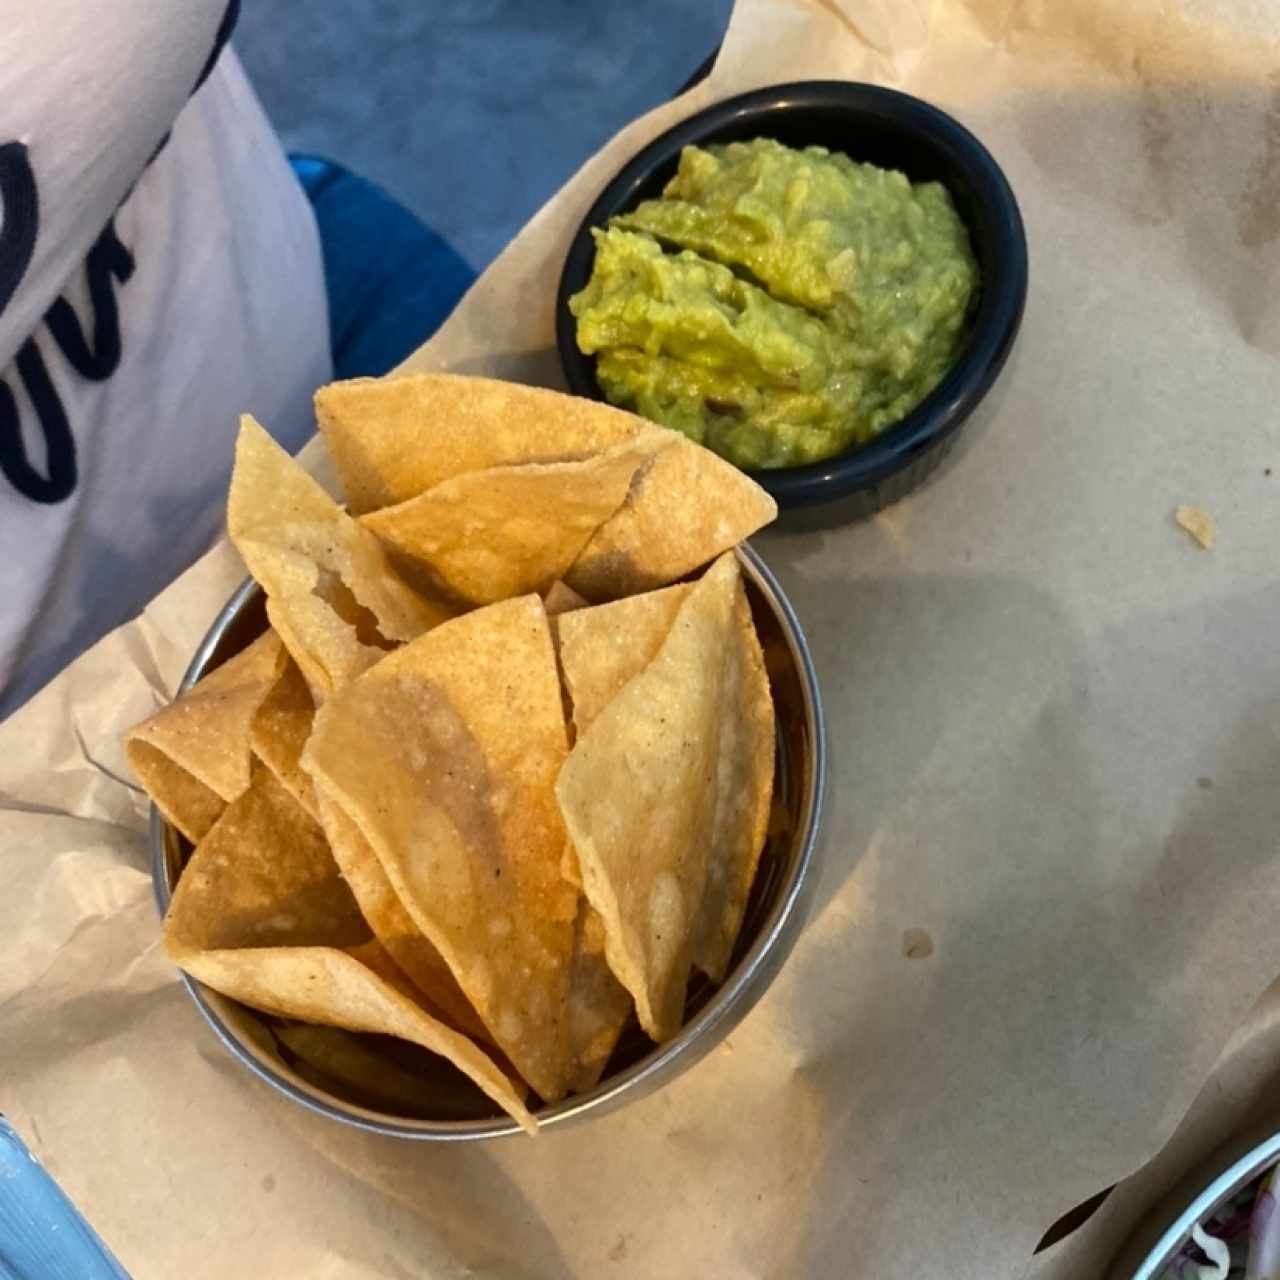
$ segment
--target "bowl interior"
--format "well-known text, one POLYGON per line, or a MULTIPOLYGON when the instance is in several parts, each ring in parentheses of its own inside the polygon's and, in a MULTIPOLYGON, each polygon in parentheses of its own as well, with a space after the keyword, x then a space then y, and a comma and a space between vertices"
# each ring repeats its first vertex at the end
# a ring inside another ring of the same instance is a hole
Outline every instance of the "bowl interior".
MULTIPOLYGON (((615 1105, 627 1088, 672 1063, 689 1066, 723 1035, 761 991, 745 981, 770 949, 778 950, 780 929, 797 907, 798 891, 813 847, 819 815, 823 742, 811 664, 793 617, 768 574, 749 551, 742 555, 745 584, 765 656, 777 714, 777 745, 774 799, 770 827, 729 973, 721 985, 695 972, 689 986, 683 1030, 661 1048, 646 1037, 632 1016, 597 1088, 548 1108, 530 1104, 541 1122, 580 1115, 602 1104, 615 1105), (740 1006, 726 1019, 727 1004, 740 1006)), ((183 976, 190 993, 226 1046, 259 1075, 313 1109, 362 1126, 403 1136, 469 1138, 516 1132, 515 1124, 449 1063, 419 1047, 390 1037, 310 1028, 249 1009, 183 976)), ((253 583, 247 583, 232 601, 187 674, 182 689, 244 648, 266 628, 265 599, 253 583)), ((152 826, 157 896, 163 911, 191 853, 191 845, 153 809, 152 826)))
POLYGON ((642 150, 609 184, 587 214, 567 256, 557 299, 557 340, 567 380, 575 394, 604 398, 595 377, 595 358, 577 350, 575 324, 567 301, 589 281, 595 255, 589 228, 604 226, 613 216, 659 195, 677 169, 681 148, 769 137, 795 148, 817 145, 881 167, 901 170, 914 181, 943 182, 969 232, 979 271, 979 288, 965 342, 947 375, 914 410, 872 442, 818 463, 748 473, 784 503, 821 500, 822 488, 843 466, 850 484, 872 483, 911 459, 913 453, 962 420, 961 403, 971 408, 998 374, 1020 321, 1026 290, 1026 243, 1016 201, 996 163, 978 140, 954 119, 918 99, 876 86, 837 82, 808 82, 760 90, 716 105, 678 125, 642 150))

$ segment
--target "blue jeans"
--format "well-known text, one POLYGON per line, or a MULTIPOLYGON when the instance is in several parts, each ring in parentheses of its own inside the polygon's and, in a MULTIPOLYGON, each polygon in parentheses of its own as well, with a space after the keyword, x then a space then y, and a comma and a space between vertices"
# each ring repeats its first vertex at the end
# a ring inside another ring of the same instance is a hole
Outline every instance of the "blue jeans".
POLYGON ((313 206, 319 231, 330 312, 331 343, 335 377, 378 376, 389 371, 435 332, 476 277, 474 272, 456 251, 380 188, 331 162, 308 155, 292 155, 290 160, 313 206))

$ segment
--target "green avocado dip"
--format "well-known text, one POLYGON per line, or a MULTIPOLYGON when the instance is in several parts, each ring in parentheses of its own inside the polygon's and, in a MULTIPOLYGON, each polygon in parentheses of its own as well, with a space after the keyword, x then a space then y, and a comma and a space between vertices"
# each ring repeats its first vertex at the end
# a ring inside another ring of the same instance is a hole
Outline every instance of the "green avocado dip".
POLYGON ((978 277, 968 235, 945 188, 937 183, 913 184, 904 176, 816 146, 797 151, 767 138, 706 148, 686 147, 665 193, 595 231, 595 262, 589 283, 570 300, 581 351, 596 355, 597 379, 608 401, 686 434, 743 468, 776 468, 817 461, 872 439, 917 406, 957 358, 978 277))

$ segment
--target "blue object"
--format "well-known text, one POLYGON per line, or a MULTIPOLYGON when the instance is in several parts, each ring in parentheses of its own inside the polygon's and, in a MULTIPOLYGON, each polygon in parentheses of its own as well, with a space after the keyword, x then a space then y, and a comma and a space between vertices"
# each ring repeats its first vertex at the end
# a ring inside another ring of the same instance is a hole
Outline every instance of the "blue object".
POLYGON ((293 155, 289 158, 313 207, 319 232, 330 315, 330 335, 335 377, 379 376, 389 371, 434 333, 475 279, 475 273, 450 245, 380 188, 335 163, 310 155, 293 155))
POLYGON ((873 514, 913 491, 939 467, 965 423, 1000 374, 1020 326, 1028 287, 1027 245, 1016 197, 995 160, 977 138, 952 117, 916 97, 876 86, 838 80, 781 84, 725 100, 686 119, 641 150, 604 189, 586 215, 569 248, 557 296, 557 343, 569 388, 577 394, 603 400, 595 375, 595 360, 579 351, 568 299, 587 284, 595 256, 589 229, 605 225, 610 217, 659 194, 675 172, 682 147, 769 137, 795 148, 819 144, 857 160, 903 171, 914 181, 940 181, 946 186, 968 229, 979 270, 980 292, 968 339, 952 369, 916 408, 871 442, 821 462, 792 467, 747 472, 786 509, 825 507, 789 524, 824 527, 873 514))
POLYGON ((0 1280, 129 1280, 127 1274, 7 1122, 0 1116, 0 1280))

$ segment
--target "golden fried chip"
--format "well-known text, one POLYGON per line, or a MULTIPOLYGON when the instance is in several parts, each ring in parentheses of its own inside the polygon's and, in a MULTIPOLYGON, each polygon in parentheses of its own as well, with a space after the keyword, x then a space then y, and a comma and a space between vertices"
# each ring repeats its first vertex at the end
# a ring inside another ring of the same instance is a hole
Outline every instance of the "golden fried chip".
POLYGON ((265 946, 354 945, 367 940, 371 934, 319 828, 268 770, 259 765, 249 788, 231 804, 195 850, 178 883, 165 920, 165 940, 183 948, 201 950, 265 946))
POLYGON ((577 1067, 565 1014, 579 895, 558 874, 566 834, 555 804, 554 781, 568 749, 560 688, 545 611, 535 595, 466 613, 391 654, 336 695, 320 710, 303 759, 318 787, 335 798, 371 844, 412 920, 437 948, 500 1048, 535 1089, 548 1101, 561 1097, 576 1079, 577 1067))
POLYGON ((366 1037, 334 1027, 290 1022, 272 1029, 274 1037, 287 1050, 286 1063, 303 1077, 329 1091, 356 1095, 357 1102, 367 1099, 378 1109, 420 1109, 431 1103, 433 1082, 424 1078, 422 1073, 406 1070, 375 1050, 366 1037))
POLYGON ((723 556, 687 595, 654 659, 610 700, 580 737, 559 775, 555 792, 578 857, 587 898, 603 918, 609 966, 634 998, 641 1025, 656 1041, 666 1040, 680 1028, 695 936, 707 886, 709 848, 713 833, 724 680, 723 656, 732 642, 739 571, 735 557, 723 556))
POLYGON ((413 639, 450 615, 447 608, 421 599, 395 574, 378 539, 351 519, 251 417, 242 417, 228 503, 228 534, 268 597, 268 617, 319 701, 379 659, 389 642, 413 639))
MULTIPOLYGON (((291 1068, 309 1082, 373 1110, 422 1116, 438 1120, 473 1120, 486 1114, 486 1099, 450 1060, 431 1054, 419 1054, 405 1042, 406 1053, 394 1046, 334 1027, 292 1022, 271 1028, 275 1038, 285 1051, 283 1057, 291 1068)), ((527 1094, 527 1085, 509 1076, 515 1094, 523 1100, 527 1094)), ((379 973, 369 962, 369 948, 359 948, 355 957, 379 973)))
MULTIPOLYGON (((557 616, 551 621, 576 735, 581 735, 619 689, 653 659, 690 587, 684 584, 603 605, 585 608, 571 618, 557 616)), ((561 865, 562 876, 575 887, 584 887, 576 852, 571 841, 566 846, 561 865)))
POLYGON ((1196 507, 1179 505, 1175 511, 1175 522, 1189 533, 1204 550, 1212 549, 1216 535, 1216 524, 1211 514, 1196 507))
POLYGON ((454 477, 418 496, 361 517, 361 524, 395 552, 428 567, 443 594, 470 604, 486 604, 533 592, 543 593, 569 568, 597 529, 623 505, 634 473, 653 455, 642 447, 625 444, 580 461, 495 467, 454 477))
POLYGON ((549 617, 584 607, 589 603, 585 599, 566 585, 563 581, 558 579, 548 589, 544 595, 544 607, 549 617))
POLYGON ((315 393, 317 421, 333 459, 352 513, 361 514, 404 502, 455 476, 498 466, 582 459, 643 435, 662 440, 664 433, 635 416, 612 407, 547 390, 492 379, 444 374, 420 374, 381 379, 361 378, 330 384, 315 393))
POLYGON ((583 883, 576 853, 571 841, 567 841, 561 855, 560 871, 563 879, 577 890, 582 891, 583 883))
POLYGON ((536 1132, 536 1122, 506 1076, 474 1042, 435 1019, 409 996, 345 950, 324 946, 280 947, 201 951, 169 946, 172 960, 197 980, 235 1000, 274 1015, 347 1030, 390 1035, 415 1043, 452 1062, 528 1132, 536 1132))
POLYGON ((693 963, 715 981, 723 979, 736 941, 768 829, 772 798, 776 740, 774 708, 764 658, 743 586, 739 579, 734 608, 734 627, 725 653, 715 815, 708 857, 708 879, 693 946, 693 963))
POLYGON ((455 476, 497 466, 581 459, 629 441, 654 455, 635 477, 626 502, 591 538, 564 580, 589 600, 604 601, 669 584, 750 535, 776 517, 776 503, 758 486, 730 464, 682 436, 607 405, 541 389, 487 379, 441 374, 421 374, 380 380, 364 379, 332 384, 316 393, 317 419, 331 451, 353 512, 363 513, 406 501, 455 476))
MULTIPOLYGON (((722 658, 725 685, 717 765, 717 799, 708 860, 707 886, 694 939, 693 962, 715 980, 723 978, 736 939, 766 834, 771 802, 775 743, 774 713, 767 673, 745 592, 740 581, 736 591, 733 632, 722 658)), ((573 720, 580 736, 625 684, 646 667, 659 649, 691 587, 684 584, 580 611, 554 621, 563 673, 573 706, 573 720)), ((577 875, 576 861, 565 869, 567 879, 577 875)))
POLYGON ((395 966, 370 960, 380 952, 369 939, 369 930, 320 830, 269 771, 259 767, 248 790, 232 804, 194 852, 178 883, 165 922, 165 945, 175 964, 223 994, 270 1013, 353 1030, 399 1035, 450 1059, 526 1128, 533 1123, 502 1071, 466 1038, 437 1021, 390 978, 395 966))
POLYGON ((603 921, 597 912, 584 897, 579 906, 571 971, 568 1009, 571 1040, 580 1066, 572 1087, 576 1093, 592 1088, 599 1080, 633 1007, 632 997, 617 979, 607 961, 603 921))
POLYGON ((438 951, 417 927, 401 903, 373 849, 322 782, 313 792, 332 854, 363 915, 383 949, 413 985, 421 1002, 453 1027, 483 1041, 491 1038, 438 951))
POLYGON ((300 757, 311 730, 315 709, 313 697, 297 665, 286 657, 285 669, 258 709, 251 726, 250 739, 253 751, 305 810, 318 821, 319 815, 310 778, 300 766, 300 757))
POLYGON ((125 734, 125 751, 132 769, 163 815, 193 843, 201 839, 230 803, 248 787, 250 780, 250 726, 257 709, 275 682, 286 658, 278 637, 268 631, 249 647, 201 679, 191 690, 125 734))
POLYGON ((602 602, 668 585, 742 541, 777 516, 776 502, 747 476, 715 454, 672 432, 673 444, 657 452, 649 466, 638 473, 624 506, 595 534, 564 578, 566 583, 591 601, 602 602))
POLYGON ((580 736, 618 692, 654 658, 670 630, 673 620, 692 587, 687 583, 597 606, 585 608, 555 618, 552 624, 566 687, 571 700, 575 729, 580 736))

